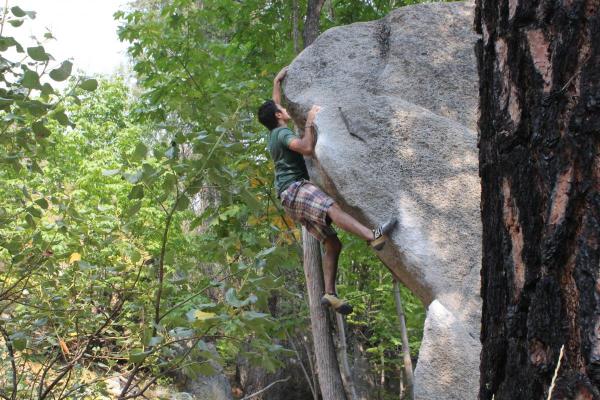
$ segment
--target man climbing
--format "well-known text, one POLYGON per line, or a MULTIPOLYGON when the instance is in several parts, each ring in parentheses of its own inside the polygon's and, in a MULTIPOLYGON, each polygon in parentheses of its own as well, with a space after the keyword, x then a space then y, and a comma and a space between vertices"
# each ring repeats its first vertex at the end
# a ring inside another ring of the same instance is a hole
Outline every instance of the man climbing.
POLYGON ((258 112, 259 121, 270 130, 268 148, 275 165, 275 184, 277 192, 287 215, 304 226, 310 234, 322 243, 325 251, 323 262, 325 293, 321 299, 321 304, 330 306, 339 313, 346 315, 352 312, 350 304, 336 295, 335 285, 338 260, 342 245, 335 232, 330 226, 331 222, 345 231, 352 233, 365 240, 376 250, 381 250, 385 243, 387 233, 393 229, 397 222, 395 217, 375 229, 371 230, 343 211, 335 201, 310 181, 303 156, 313 156, 316 142, 312 127, 316 116, 321 108, 315 104, 311 109, 306 119, 304 136, 300 137, 287 127, 290 117, 285 108, 281 106, 281 84, 287 73, 287 66, 275 76, 272 99, 263 103, 258 112))

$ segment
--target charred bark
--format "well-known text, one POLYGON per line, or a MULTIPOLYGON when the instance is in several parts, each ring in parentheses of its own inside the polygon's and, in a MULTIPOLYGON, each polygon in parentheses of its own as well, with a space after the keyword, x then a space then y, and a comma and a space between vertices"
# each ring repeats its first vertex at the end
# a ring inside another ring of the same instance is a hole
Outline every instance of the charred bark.
POLYGON ((483 300, 480 400, 531 400, 546 399, 561 346, 565 345, 565 354, 560 367, 552 399, 600 399, 600 284, 599 275, 600 245, 600 0, 536 1, 514 0, 477 0, 475 29, 483 35, 476 48, 480 81, 480 174, 482 185, 483 252, 481 293, 483 300))

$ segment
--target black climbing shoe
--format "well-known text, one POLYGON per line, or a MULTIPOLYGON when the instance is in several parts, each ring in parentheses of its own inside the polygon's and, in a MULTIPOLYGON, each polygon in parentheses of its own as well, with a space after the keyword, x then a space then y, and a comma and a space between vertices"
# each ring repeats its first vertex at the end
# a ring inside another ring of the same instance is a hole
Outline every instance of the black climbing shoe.
POLYGON ((381 250, 385 245, 387 238, 386 234, 394 229, 398 222, 397 218, 394 217, 389 220, 375 229, 373 231, 373 240, 368 243, 376 250, 381 250))
POLYGON ((337 298, 337 294, 333 293, 333 294, 328 293, 323 295, 321 299, 321 304, 325 306, 329 306, 333 308, 337 312, 343 315, 347 315, 353 312, 352 306, 345 300, 337 298))

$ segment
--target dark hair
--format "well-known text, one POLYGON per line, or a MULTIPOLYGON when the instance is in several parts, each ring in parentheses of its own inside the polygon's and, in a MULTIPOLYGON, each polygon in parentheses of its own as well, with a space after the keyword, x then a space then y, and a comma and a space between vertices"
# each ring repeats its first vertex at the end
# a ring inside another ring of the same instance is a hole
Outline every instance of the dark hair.
POLYGON ((275 113, 280 111, 276 103, 272 100, 266 100, 260 107, 258 111, 258 116, 260 123, 266 127, 270 130, 274 129, 278 126, 278 122, 275 113))

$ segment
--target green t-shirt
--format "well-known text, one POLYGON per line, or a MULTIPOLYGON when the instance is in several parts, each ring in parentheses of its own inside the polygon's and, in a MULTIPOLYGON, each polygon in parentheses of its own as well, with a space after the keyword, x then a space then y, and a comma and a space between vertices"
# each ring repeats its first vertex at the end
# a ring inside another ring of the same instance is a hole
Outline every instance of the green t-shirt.
POLYGON ((293 139, 300 138, 293 131, 286 127, 279 127, 272 130, 269 138, 268 149, 274 162, 275 170, 275 186, 278 194, 284 191, 291 184, 302 179, 309 179, 307 170, 304 159, 302 155, 289 149, 289 144, 293 139))

